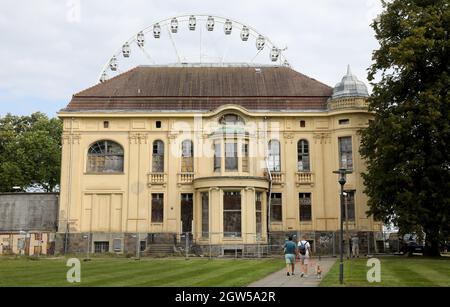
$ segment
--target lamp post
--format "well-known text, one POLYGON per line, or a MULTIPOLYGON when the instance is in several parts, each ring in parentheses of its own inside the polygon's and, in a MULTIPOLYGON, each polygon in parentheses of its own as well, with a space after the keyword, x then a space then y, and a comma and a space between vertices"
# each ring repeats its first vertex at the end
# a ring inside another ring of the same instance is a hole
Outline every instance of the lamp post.
POLYGON ((343 284, 343 231, 344 209, 344 186, 346 182, 346 174, 348 174, 353 173, 345 168, 341 168, 337 171, 333 171, 333 173, 339 174, 339 179, 338 181, 341 186, 340 199, 340 253, 340 257, 339 276, 339 280, 340 284, 343 284))

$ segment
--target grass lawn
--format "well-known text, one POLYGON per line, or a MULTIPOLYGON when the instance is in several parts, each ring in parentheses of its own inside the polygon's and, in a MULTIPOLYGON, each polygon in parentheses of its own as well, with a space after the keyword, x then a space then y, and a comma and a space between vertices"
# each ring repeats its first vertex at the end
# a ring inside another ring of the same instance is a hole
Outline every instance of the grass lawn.
POLYGON ((81 261, 81 284, 71 284, 66 281, 66 274, 70 267, 66 267, 67 258, 30 260, 25 258, 0 258, 0 287, 11 286, 161 286, 165 287, 178 286, 184 287, 195 286, 207 286, 235 287, 245 286, 274 272, 284 267, 284 261, 277 259, 251 260, 217 259, 210 260, 206 259, 143 259, 139 261, 122 258, 94 258, 90 261, 86 262, 81 261))
MULTIPOLYGON (((397 256, 380 258, 381 264, 381 283, 369 283, 366 277, 367 271, 371 268, 366 266, 367 259, 347 260, 344 264, 344 286, 388 286, 393 287, 398 286, 402 287, 421 286, 450 286, 450 257, 443 257, 438 259, 426 258, 418 256, 411 257, 397 256)), ((339 259, 320 284, 320 286, 340 286, 339 281, 339 259)))

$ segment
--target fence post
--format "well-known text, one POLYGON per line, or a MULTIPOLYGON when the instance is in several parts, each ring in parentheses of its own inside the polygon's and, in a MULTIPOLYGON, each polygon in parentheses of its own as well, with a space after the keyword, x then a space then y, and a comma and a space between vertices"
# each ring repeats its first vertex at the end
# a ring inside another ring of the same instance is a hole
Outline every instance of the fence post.
POLYGON ((211 235, 209 231, 208 230, 209 244, 209 258, 211 261, 212 257, 212 252, 211 239, 211 235))
POLYGON ((335 253, 335 232, 333 232, 332 239, 332 244, 333 248, 332 253, 333 251, 333 256, 334 258, 336 254, 335 253))
POLYGON ((188 260, 188 254, 189 238, 187 231, 185 234, 185 259, 188 260))

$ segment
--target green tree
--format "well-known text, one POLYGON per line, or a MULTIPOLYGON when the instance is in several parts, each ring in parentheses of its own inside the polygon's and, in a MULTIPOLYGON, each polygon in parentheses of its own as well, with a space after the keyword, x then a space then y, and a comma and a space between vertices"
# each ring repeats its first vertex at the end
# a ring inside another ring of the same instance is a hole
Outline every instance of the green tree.
POLYGON ((363 176, 369 198, 369 214, 387 223, 395 223, 403 233, 419 229, 426 234, 425 255, 439 256, 439 244, 441 237, 450 224, 450 105, 448 90, 450 86, 449 69, 449 43, 450 13, 448 0, 395 0, 382 2, 384 10, 372 25, 380 46, 373 54, 373 63, 369 70, 369 79, 373 87, 373 93, 369 100, 369 107, 375 114, 374 119, 362 133, 362 143, 360 151, 367 162, 367 169, 363 176))
POLYGON ((49 192, 54 190, 59 184, 60 177, 62 124, 60 120, 56 118, 49 119, 46 115, 38 112, 28 116, 16 116, 9 114, 0 118, 0 192, 8 192, 13 191, 13 186, 18 186, 25 190, 35 188, 49 192))

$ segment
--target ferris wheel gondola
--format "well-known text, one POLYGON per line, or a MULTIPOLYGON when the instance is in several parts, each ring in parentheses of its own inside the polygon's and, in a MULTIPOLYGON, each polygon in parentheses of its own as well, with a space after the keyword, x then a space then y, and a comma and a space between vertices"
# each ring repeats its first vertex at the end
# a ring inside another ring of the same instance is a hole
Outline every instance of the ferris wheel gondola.
MULTIPOLYGON (((282 51, 287 49, 281 49, 272 43, 270 39, 263 35, 253 28, 240 22, 227 18, 210 15, 182 15, 160 21, 142 30, 125 42, 122 46, 110 59, 105 65, 100 75, 99 82, 105 82, 110 75, 108 72, 112 72, 112 76, 116 75, 119 67, 119 56, 122 55, 122 58, 127 60, 134 57, 131 56, 133 44, 137 46, 145 57, 153 63, 156 63, 149 53, 146 46, 146 34, 150 32, 156 40, 164 37, 166 32, 163 32, 163 28, 167 28, 168 38, 172 41, 172 45, 176 52, 178 63, 183 64, 187 62, 181 59, 175 39, 184 33, 180 29, 180 24, 187 24, 188 31, 196 31, 200 23, 204 24, 207 32, 214 32, 217 23, 223 24, 223 34, 226 36, 238 36, 241 42, 248 42, 252 36, 255 40, 256 53, 249 63, 253 63, 261 52, 268 53, 268 60, 272 63, 277 63, 282 66, 291 66, 282 51), (236 35, 232 33, 235 27, 238 31, 236 35)), ((202 49, 200 46, 200 63, 202 56, 202 49)), ((224 55, 218 64, 223 63, 224 55)), ((202 29, 198 30, 201 38, 202 29)))

